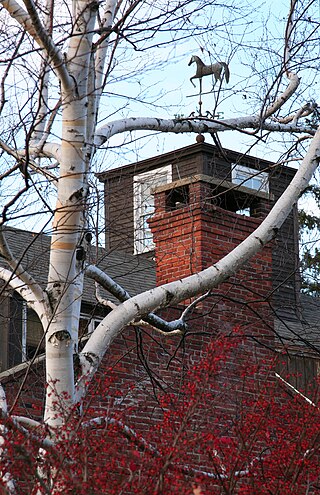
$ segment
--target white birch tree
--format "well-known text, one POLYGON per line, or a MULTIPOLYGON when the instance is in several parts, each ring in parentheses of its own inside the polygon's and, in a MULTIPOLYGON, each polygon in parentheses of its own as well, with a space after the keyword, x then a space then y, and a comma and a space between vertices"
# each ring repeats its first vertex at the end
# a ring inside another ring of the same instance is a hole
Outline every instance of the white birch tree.
MULTIPOLYGON (((11 268, 0 268, 0 277, 25 300, 41 319, 46 343, 46 404, 44 418, 52 443, 65 417, 57 413, 57 402, 63 400, 66 411, 85 398, 88 386, 113 340, 132 320, 148 317, 155 328, 165 324, 166 332, 183 332, 185 318, 166 324, 149 314, 161 307, 203 294, 224 281, 273 238, 310 180, 319 162, 320 150, 320 131, 307 119, 316 109, 316 103, 306 101, 293 111, 300 89, 306 65, 311 64, 310 57, 303 61, 306 54, 299 36, 306 36, 305 44, 312 41, 317 26, 310 18, 308 35, 302 31, 309 13, 297 0, 291 0, 283 41, 284 53, 278 73, 269 82, 268 91, 254 112, 222 120, 203 116, 171 119, 133 116, 116 120, 109 119, 100 122, 102 102, 108 97, 104 95, 117 50, 130 41, 135 50, 143 50, 146 45, 174 44, 180 38, 198 34, 192 20, 205 6, 201 1, 160 2, 153 6, 143 0, 127 1, 72 0, 61 4, 52 0, 36 3, 32 0, 1 0, 2 30, 7 37, 6 51, 2 51, 3 65, 1 92, 1 112, 9 120, 8 85, 15 89, 19 85, 13 71, 17 60, 23 61, 22 70, 34 71, 39 77, 34 91, 30 91, 29 98, 21 101, 20 113, 27 115, 23 123, 25 134, 16 136, 5 130, 0 141, 2 156, 9 164, 1 179, 19 169, 26 185, 9 199, 2 212, 2 230, 5 225, 10 211, 28 189, 29 171, 35 172, 47 180, 56 191, 48 279, 46 290, 27 273, 20 261, 14 258, 2 231, 0 247, 2 256, 11 268), (290 137, 291 145, 297 141, 308 142, 308 147, 300 161, 298 172, 289 187, 257 230, 219 262, 202 272, 123 300, 108 314, 89 338, 83 350, 78 353, 78 336, 84 276, 91 277, 107 289, 117 290, 116 285, 96 267, 91 265, 83 269, 83 261, 77 259, 76 252, 88 226, 86 214, 89 197, 89 176, 98 150, 106 148, 111 137, 131 131, 152 131, 164 133, 205 133, 212 135, 230 130, 260 137, 265 133, 275 133, 290 137), (81 377, 75 381, 73 355, 79 353, 81 377), (166 30, 170 31, 170 40, 165 38, 166 30)), ((8 472, 1 474, 6 481, 8 493, 14 493, 14 486, 8 472)), ((19 427, 28 428, 33 422, 27 418, 14 418, 19 427)), ((2 414, 7 415, 6 396, 1 391, 2 414)), ((214 2, 204 2, 207 9, 217 8, 214 2)), ((234 9, 232 2, 226 2, 226 8, 234 9)))

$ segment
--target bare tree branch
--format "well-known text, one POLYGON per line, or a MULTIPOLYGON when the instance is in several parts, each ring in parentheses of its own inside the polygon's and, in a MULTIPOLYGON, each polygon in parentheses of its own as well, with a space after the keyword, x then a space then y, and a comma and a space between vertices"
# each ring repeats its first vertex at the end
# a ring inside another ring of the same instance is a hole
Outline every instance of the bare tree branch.
POLYGON ((63 56, 59 50, 55 45, 51 37, 46 32, 38 16, 36 8, 32 0, 26 0, 25 4, 28 10, 28 14, 15 0, 1 0, 1 3, 11 16, 14 19, 21 24, 28 33, 41 47, 45 49, 52 62, 54 68, 65 88, 70 90, 74 87, 74 83, 67 70, 63 56))
MULTIPOLYGON (((131 298, 131 297, 119 284, 97 267, 93 265, 86 266, 86 274, 88 277, 93 279, 100 284, 103 288, 107 290, 118 299, 123 302, 131 298)), ((186 329, 186 325, 184 319, 181 318, 174 321, 168 322, 153 313, 150 313, 142 317, 142 322, 148 323, 156 329, 166 334, 183 334, 186 329)))
MULTIPOLYGON (((57 177, 49 172, 44 168, 41 167, 29 157, 27 157, 25 152, 21 151, 17 151, 9 146, 3 141, 0 138, 0 147, 7 153, 21 163, 22 162, 28 165, 30 169, 42 175, 56 185, 57 185, 57 177)), ((48 154, 45 156, 53 156, 53 151, 56 156, 57 145, 52 144, 48 144, 47 146, 48 154), (49 153, 50 149, 50 155, 49 153)), ((33 152, 32 148, 28 151, 31 153, 33 152)))
POLYGON ((4 229, 0 227, 0 254, 7 262, 13 271, 12 276, 19 279, 19 283, 23 282, 23 283, 34 295, 34 296, 39 303, 41 302, 44 306, 46 311, 50 313, 50 304, 48 298, 46 294, 40 286, 34 279, 25 269, 21 264, 14 256, 6 240, 5 235, 4 229))
MULTIPOLYGON (((49 321, 47 303, 47 297, 44 292, 40 293, 44 295, 42 299, 37 297, 37 290, 34 291, 32 285, 26 287, 26 283, 22 279, 17 276, 13 272, 2 267, 0 267, 0 278, 4 281, 23 298, 32 309, 36 312, 40 319, 45 329, 48 325, 49 321)), ((28 275, 26 274, 22 277, 27 280, 29 279, 28 275)), ((31 283, 32 278, 30 278, 30 283, 31 283)))
POLYGON ((311 135, 315 135, 315 130, 313 126, 309 125, 302 125, 284 124, 270 121, 262 122, 259 116, 252 116, 227 119, 221 121, 203 118, 204 119, 181 119, 169 120, 157 118, 129 118, 108 123, 97 130, 95 140, 95 146, 100 147, 113 136, 125 132, 144 130, 148 130, 162 132, 185 133, 197 132, 200 133, 208 133, 247 129, 264 130, 286 133, 307 133, 311 135))
POLYGON ((311 101, 302 106, 301 108, 294 113, 282 118, 280 116, 279 118, 275 117, 276 121, 281 123, 286 124, 290 122, 294 123, 296 125, 299 119, 302 118, 306 117, 313 114, 317 111, 318 107, 317 103, 313 101, 311 101))

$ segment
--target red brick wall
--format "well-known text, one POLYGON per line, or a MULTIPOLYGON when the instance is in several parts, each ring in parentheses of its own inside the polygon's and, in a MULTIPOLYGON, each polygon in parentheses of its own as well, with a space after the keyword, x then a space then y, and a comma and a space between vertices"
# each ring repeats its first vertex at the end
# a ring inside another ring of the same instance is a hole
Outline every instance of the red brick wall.
MULTIPOLYGON (((157 281, 158 285, 186 276, 208 267, 229 252, 252 232, 261 222, 261 218, 255 218, 242 215, 223 209, 212 204, 208 200, 210 196, 210 190, 205 182, 198 182, 190 185, 190 198, 189 203, 181 208, 167 211, 166 206, 166 192, 161 192, 155 196, 156 212, 150 221, 156 247, 155 253, 157 269, 157 281)), ((257 276, 251 276, 249 284, 254 288, 262 289, 265 295, 271 288, 271 249, 270 244, 255 257, 251 264, 250 271, 257 270, 257 276), (263 279, 263 288, 261 282, 261 275, 263 279)))
MULTIPOLYGON (((156 212, 150 221, 156 247, 155 251, 157 278, 158 285, 179 279, 204 269, 221 259, 258 227, 262 218, 249 217, 229 211, 214 205, 210 198, 211 191, 210 185, 200 181, 190 185, 188 204, 174 210, 166 208, 166 192, 157 193, 155 198, 156 212)), ((212 295, 199 306, 198 310, 206 315, 202 324, 218 331, 230 331, 237 325, 247 328, 249 332, 260 338, 268 344, 273 346, 273 319, 269 309, 269 305, 272 292, 272 251, 270 243, 254 257, 236 274, 223 284, 212 291, 212 295)), ((260 209, 266 213, 269 205, 265 202, 260 209)))

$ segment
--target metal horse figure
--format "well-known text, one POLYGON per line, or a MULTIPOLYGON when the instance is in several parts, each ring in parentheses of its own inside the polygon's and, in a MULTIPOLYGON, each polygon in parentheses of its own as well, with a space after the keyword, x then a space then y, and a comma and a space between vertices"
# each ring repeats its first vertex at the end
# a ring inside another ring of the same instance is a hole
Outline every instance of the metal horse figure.
POLYGON ((214 75, 215 79, 215 84, 218 80, 222 80, 222 71, 224 71, 225 79, 228 84, 230 77, 230 73, 229 68, 227 63, 223 62, 217 62, 213 64, 209 65, 205 65, 202 61, 198 56, 193 55, 190 60, 189 67, 192 63, 196 63, 197 67, 196 74, 189 79, 195 88, 196 86, 193 81, 193 79, 199 79, 200 83, 200 95, 202 92, 202 77, 208 75, 214 75))

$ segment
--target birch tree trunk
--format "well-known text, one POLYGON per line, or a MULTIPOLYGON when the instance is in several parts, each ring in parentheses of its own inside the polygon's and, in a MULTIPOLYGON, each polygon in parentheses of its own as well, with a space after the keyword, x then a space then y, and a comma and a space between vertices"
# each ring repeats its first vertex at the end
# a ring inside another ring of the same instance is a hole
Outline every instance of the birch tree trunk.
POLYGON ((48 390, 46 397, 45 420, 49 426, 61 424, 63 414, 68 414, 68 409, 74 402, 74 380, 73 357, 77 352, 78 342, 78 330, 83 281, 82 269, 83 259, 77 260, 76 252, 81 243, 85 225, 84 216, 87 192, 87 185, 85 176, 87 148, 87 124, 88 92, 87 83, 89 75, 92 35, 95 23, 98 3, 78 0, 74 4, 74 32, 67 56, 67 65, 73 84, 66 87, 62 86, 62 136, 60 170, 60 175, 57 193, 57 201, 54 219, 50 255, 50 263, 47 289, 52 306, 53 316, 46 334, 46 367, 48 390), (58 415, 56 409, 58 401, 62 409, 58 415))

